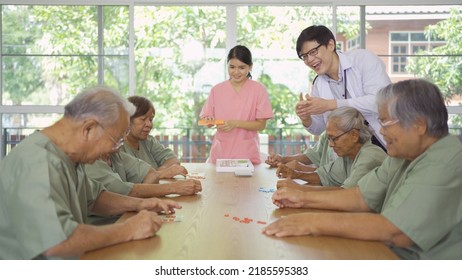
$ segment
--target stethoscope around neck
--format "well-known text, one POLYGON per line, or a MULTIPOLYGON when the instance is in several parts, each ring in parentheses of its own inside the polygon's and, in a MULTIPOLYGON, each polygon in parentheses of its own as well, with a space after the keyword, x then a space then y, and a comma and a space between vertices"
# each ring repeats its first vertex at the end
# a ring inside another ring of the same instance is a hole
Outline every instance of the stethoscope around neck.
POLYGON ((344 81, 344 95, 343 95, 346 100, 347 98, 347 80, 346 69, 343 71, 344 73, 343 77, 344 81))

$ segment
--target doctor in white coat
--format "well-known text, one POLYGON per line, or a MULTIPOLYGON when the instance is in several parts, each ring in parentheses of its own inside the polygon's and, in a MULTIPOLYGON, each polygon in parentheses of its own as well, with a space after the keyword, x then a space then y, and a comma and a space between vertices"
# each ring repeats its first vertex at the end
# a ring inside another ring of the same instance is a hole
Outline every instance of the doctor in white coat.
POLYGON ((344 106, 350 106, 361 112, 374 132, 373 143, 378 145, 385 149, 385 143, 382 136, 379 132, 378 114, 375 102, 376 95, 378 91, 392 82, 386 72, 385 64, 378 56, 364 49, 358 49, 345 53, 337 52, 334 34, 326 27, 313 25, 302 31, 297 41, 296 50, 299 57, 310 68, 318 74, 314 81, 311 95, 307 94, 304 99, 302 95, 296 106, 296 112, 303 124, 310 133, 318 135, 324 131, 329 113, 336 108, 344 106))

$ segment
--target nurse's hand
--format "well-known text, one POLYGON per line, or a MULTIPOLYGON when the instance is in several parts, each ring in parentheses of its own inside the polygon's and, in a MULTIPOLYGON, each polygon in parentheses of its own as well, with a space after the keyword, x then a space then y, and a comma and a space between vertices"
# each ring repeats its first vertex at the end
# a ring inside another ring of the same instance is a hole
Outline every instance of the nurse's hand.
POLYGON ((238 121, 234 120, 227 120, 229 121, 224 121, 226 122, 222 125, 217 125, 217 129, 220 131, 224 132, 228 132, 231 131, 238 126, 238 121))

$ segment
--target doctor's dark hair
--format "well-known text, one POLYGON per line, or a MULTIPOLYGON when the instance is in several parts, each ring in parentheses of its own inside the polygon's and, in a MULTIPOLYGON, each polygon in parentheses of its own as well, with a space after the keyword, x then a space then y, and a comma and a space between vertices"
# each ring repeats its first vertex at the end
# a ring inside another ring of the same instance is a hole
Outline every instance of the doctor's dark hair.
POLYGON ((314 41, 322 45, 327 46, 330 40, 334 40, 334 51, 336 51, 336 40, 334 35, 331 30, 326 27, 322 25, 313 25, 308 27, 301 32, 298 38, 296 43, 296 47, 297 57, 299 57, 301 52, 302 47, 305 42, 314 41))
POLYGON ((388 113, 391 119, 398 120, 404 128, 408 128, 412 126, 416 120, 420 118, 426 121, 427 127, 427 135, 439 138, 446 136, 449 132, 448 125, 448 112, 442 95, 438 87, 432 83, 422 79, 411 79, 402 81, 386 86, 378 92, 376 101, 379 108, 383 106, 387 106, 388 113))
POLYGON ((128 101, 134 105, 136 109, 135 113, 131 116, 131 120, 140 116, 142 116, 146 114, 149 110, 150 109, 152 109, 154 116, 155 114, 155 109, 151 101, 148 99, 144 97, 140 96, 130 96, 129 98, 128 96, 128 101))
POLYGON ((94 118, 103 125, 108 126, 112 126, 117 122, 120 113, 120 109, 125 110, 131 116, 135 111, 135 107, 122 97, 119 94, 116 90, 105 86, 96 86, 85 89, 74 97, 64 108, 64 117, 79 121, 89 118, 94 118))
MULTIPOLYGON (((227 63, 232 59, 237 59, 242 62, 248 65, 248 66, 252 66, 253 64, 252 59, 252 55, 250 51, 247 47, 241 45, 237 45, 230 50, 227 57, 227 63)), ((251 73, 249 72, 247 76, 247 77, 251 79, 252 77, 251 73)))

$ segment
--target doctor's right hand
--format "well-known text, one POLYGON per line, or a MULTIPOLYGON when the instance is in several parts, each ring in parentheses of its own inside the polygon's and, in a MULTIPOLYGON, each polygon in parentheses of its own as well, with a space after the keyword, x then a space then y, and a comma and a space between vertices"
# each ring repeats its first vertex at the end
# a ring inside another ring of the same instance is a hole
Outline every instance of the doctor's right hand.
POLYGON ((296 105, 295 108, 296 113, 299 118, 300 118, 304 125, 308 127, 311 123, 311 116, 310 103, 309 101, 304 99, 303 94, 304 93, 300 93, 299 96, 299 100, 296 105))

